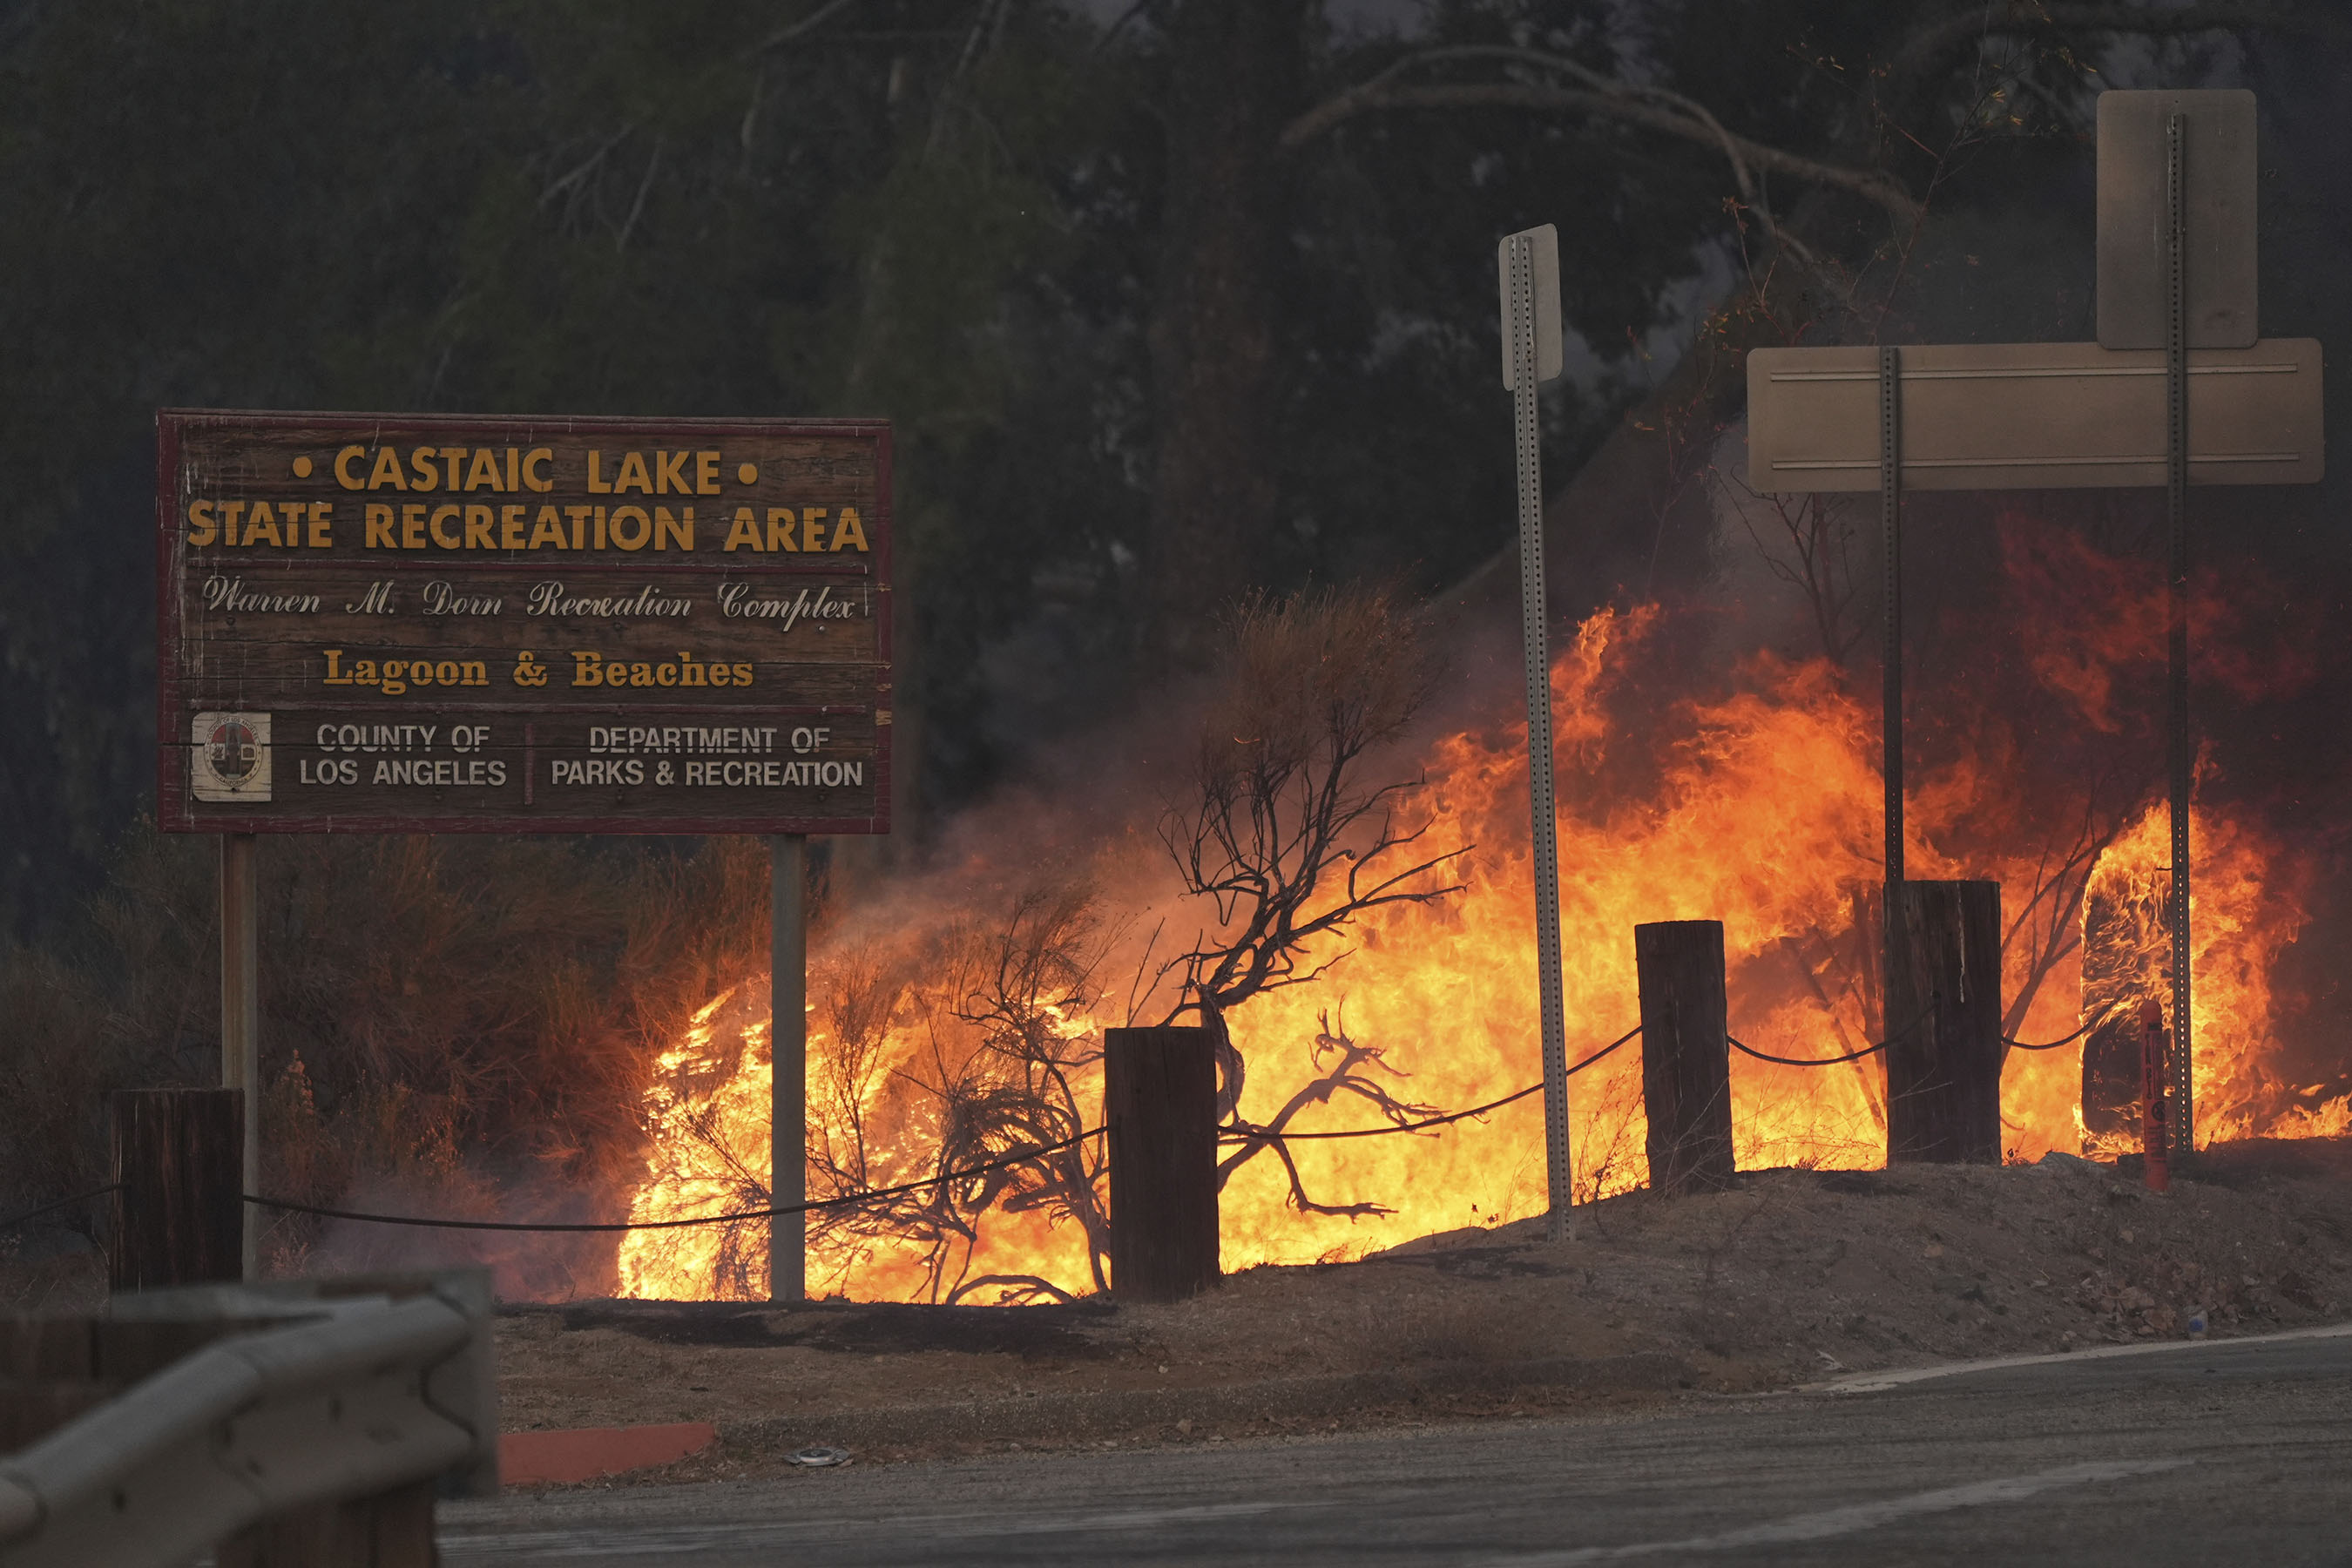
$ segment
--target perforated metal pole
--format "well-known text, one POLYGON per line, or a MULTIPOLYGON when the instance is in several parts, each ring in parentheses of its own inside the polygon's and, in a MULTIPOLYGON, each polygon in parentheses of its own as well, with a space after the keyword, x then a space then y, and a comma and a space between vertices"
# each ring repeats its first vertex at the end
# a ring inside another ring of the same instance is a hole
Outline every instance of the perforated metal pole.
POLYGON ((1541 1041, 1544 1071, 1549 1238, 1564 1239, 1573 1197, 1569 1120, 1549 660, 1548 609, 1542 544, 1542 497, 1538 408, 1534 239, 1524 234, 1511 237, 1507 249, 1520 555, 1522 625, 1528 729, 1541 1041))
POLYGON ((2187 116, 2174 112, 2167 125, 2166 353, 2167 357, 2168 576, 2168 716, 2171 875, 2170 906, 2173 1113, 2168 1121, 2174 1155, 2181 1158, 2194 1152, 2194 1107, 2191 1067, 2190 883, 2189 825, 2194 752, 2189 698, 2188 381, 2187 341, 2185 140, 2187 116))
POLYGON ((1899 349, 1889 344, 1879 349, 1879 372, 1883 581, 1883 720, 1884 855, 1882 1001, 1882 1038, 1899 1026, 1885 1007, 1895 973, 1895 947, 1901 917, 1900 895, 1905 876, 1901 542, 1901 401, 1899 349))
MULTIPOLYGON (((772 1061, 771 1195, 774 1206, 793 1206, 806 1202, 805 1131, 806 837, 798 834, 772 836, 772 1061)), ((779 1215, 770 1221, 770 1299, 774 1302, 806 1299, 805 1222, 801 1215, 779 1215)))
MULTIPOLYGON (((258 1008, 257 836, 234 833, 221 835, 218 891, 221 942, 222 1088, 243 1091, 241 1192, 251 1194, 260 1192, 257 1019, 258 1008)), ((242 1278, 257 1279, 257 1237, 260 1215, 253 1205, 242 1205, 242 1278)))

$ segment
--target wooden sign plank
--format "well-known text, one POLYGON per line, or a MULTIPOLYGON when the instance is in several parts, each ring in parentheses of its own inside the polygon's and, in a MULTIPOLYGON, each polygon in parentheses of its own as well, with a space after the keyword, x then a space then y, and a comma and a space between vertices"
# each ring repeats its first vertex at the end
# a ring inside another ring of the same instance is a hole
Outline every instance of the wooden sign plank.
POLYGON ((888 830, 892 611, 888 425, 878 421, 650 420, 166 411, 159 416, 159 804, 166 829, 201 832, 359 831, 869 833, 888 830))
MULTIPOLYGON (((2166 481, 2166 377, 2161 352, 2116 352, 2088 343, 1905 346, 1902 354, 1901 479, 1905 489, 1926 490, 2163 486, 2166 481)), ((1861 491, 1879 489, 1878 349, 1866 346, 1757 350, 1748 358, 1748 484, 1760 492, 1861 491)), ((2315 339, 2264 340, 2250 349, 2192 351, 2189 377, 2190 482, 2199 486, 2316 483, 2323 476, 2322 360, 2315 339)))

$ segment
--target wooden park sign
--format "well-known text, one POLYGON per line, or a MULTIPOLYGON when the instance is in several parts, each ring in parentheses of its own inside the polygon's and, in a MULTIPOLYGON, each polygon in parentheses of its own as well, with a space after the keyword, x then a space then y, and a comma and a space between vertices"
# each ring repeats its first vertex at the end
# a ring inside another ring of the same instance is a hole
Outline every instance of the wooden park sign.
POLYGON ((159 820, 170 831, 850 834, 888 831, 891 722, 890 430, 883 421, 674 420, 166 411, 159 415, 159 820))
MULTIPOLYGON (((890 426, 883 421, 345 415, 166 410, 158 415, 159 822, 167 830, 221 836, 222 1085, 243 1094, 242 1192, 259 1189, 258 834, 279 832, 717 833, 769 836, 772 873, 772 1202, 788 1212, 803 1199, 806 837, 889 831, 891 708, 890 426)), ((781 1300, 805 1294, 805 1251, 782 1223, 771 1233, 771 1294, 781 1300)), ((257 1230, 247 1211, 242 1268, 254 1276, 257 1230)))

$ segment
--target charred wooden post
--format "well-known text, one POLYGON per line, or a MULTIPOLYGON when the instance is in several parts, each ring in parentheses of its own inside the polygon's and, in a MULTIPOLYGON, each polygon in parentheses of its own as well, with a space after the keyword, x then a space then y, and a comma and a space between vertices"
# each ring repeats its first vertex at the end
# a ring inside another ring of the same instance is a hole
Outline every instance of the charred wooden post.
POLYGON ((1727 1188, 1734 1178, 1723 925, 1711 920, 1645 923, 1635 927, 1650 1185, 1654 1192, 1677 1193, 1727 1188))
POLYGON ((113 1179, 116 1184, 108 1247, 110 1288, 116 1292, 237 1280, 244 1277, 243 1180, 246 1103, 242 1091, 225 1089, 123 1090, 110 1099, 113 1179))
POLYGON ((1171 1300, 1190 1297, 1216 1283, 1219 1277, 1215 1111, 1216 1073, 1210 1032, 1200 1026, 1170 1026, 1112 1029, 1105 1031, 1105 1115, 1108 1142, 1111 1284, 1116 1296, 1128 1300, 1171 1300))
POLYGON ((1885 1005, 1889 1163, 1937 1162, 1998 1163, 2000 1157, 2000 1079, 2002 1066, 2000 888, 1992 881, 1906 881, 1900 885, 1891 935, 1885 1005))

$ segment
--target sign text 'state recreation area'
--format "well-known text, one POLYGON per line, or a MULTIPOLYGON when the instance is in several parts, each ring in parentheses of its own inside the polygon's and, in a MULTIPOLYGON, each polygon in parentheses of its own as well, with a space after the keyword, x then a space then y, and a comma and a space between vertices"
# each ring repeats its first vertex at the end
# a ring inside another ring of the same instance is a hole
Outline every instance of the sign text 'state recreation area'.
POLYGON ((159 418, 160 796, 163 826, 182 831, 388 831, 849 833, 887 831, 890 721, 889 437, 887 424, 865 421, 545 419, 167 412, 159 418))

